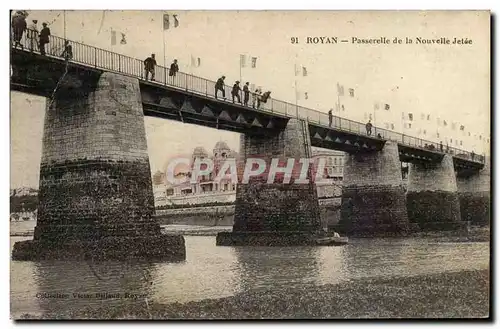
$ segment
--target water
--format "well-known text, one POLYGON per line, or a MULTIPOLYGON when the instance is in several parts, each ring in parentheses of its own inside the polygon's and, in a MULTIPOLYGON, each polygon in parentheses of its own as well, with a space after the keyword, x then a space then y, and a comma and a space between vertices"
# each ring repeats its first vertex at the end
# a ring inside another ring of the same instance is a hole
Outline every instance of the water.
MULTIPOLYGON (((183 302, 229 296, 242 292, 254 290, 271 290, 283 287, 301 287, 340 283, 360 278, 373 278, 440 273, 471 269, 487 269, 489 265, 489 243, 478 242, 470 243, 436 243, 420 239, 369 239, 351 240, 351 244, 340 247, 285 247, 281 248, 257 247, 216 247, 214 236, 186 236, 187 258, 185 262, 173 264, 165 263, 156 264, 108 262, 103 263, 56 261, 30 262, 11 261, 11 312, 14 317, 27 313, 40 314, 91 305, 96 307, 104 305, 128 305, 132 307, 147 300, 162 303, 183 302), (39 298, 43 293, 56 294, 67 294, 68 298, 39 298), (95 293, 120 294, 120 298, 95 298, 95 293), (76 298, 73 293, 92 294, 91 298, 76 298), (124 296, 126 292, 140 296, 136 299, 124 296)), ((11 237, 11 248, 14 242, 32 238, 24 237, 11 237)))

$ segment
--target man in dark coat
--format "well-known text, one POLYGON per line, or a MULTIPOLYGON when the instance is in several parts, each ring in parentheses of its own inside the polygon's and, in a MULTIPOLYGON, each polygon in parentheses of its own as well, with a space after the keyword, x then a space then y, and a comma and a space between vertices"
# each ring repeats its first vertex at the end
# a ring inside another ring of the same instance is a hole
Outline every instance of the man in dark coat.
POLYGON ((238 81, 237 80, 233 86, 232 91, 232 93, 231 91, 233 103, 235 103, 235 96, 237 99, 239 104, 240 103, 241 103, 240 93, 241 89, 239 85, 240 82, 238 81))
POLYGON ((22 43, 21 45, 21 40, 24 33, 27 28, 26 15, 22 12, 17 12, 15 16, 12 19, 12 30, 13 34, 14 46, 16 48, 18 44, 22 49, 23 47, 22 43))
POLYGON ((157 63, 155 59, 155 54, 150 55, 152 56, 144 60, 145 78, 147 81, 149 73, 151 73, 151 81, 155 81, 155 67, 157 63))
POLYGON ((45 49, 45 44, 49 43, 49 36, 51 35, 50 30, 47 26, 47 23, 43 23, 42 25, 43 27, 39 34, 39 48, 41 55, 45 55, 46 54, 45 49))
POLYGON ((372 124, 370 119, 368 123, 367 123, 365 128, 366 128, 367 135, 370 136, 372 132, 372 124))
POLYGON ((329 121, 329 127, 333 126, 332 125, 333 114, 332 113, 332 109, 330 109, 328 113, 329 121))
POLYGON ((224 100, 226 99, 225 94, 224 86, 224 82, 225 76, 222 76, 222 77, 218 79, 215 85, 215 97, 217 100, 217 96, 219 89, 222 93, 223 98, 224 96, 224 100))
POLYGON ((169 76, 174 77, 176 76, 176 74, 179 70, 178 64, 177 63, 177 59, 174 59, 173 63, 171 64, 169 72, 169 76))
POLYGON ((249 88, 249 82, 246 82, 243 88, 244 98, 244 106, 248 106, 249 97, 250 93, 249 88))

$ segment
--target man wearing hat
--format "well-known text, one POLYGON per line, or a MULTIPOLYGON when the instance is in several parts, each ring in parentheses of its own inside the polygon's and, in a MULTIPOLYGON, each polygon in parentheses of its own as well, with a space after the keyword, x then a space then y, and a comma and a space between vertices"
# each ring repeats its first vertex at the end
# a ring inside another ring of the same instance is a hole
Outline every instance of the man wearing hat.
POLYGON ((175 77, 177 72, 179 71, 178 62, 177 64, 177 59, 174 59, 173 64, 172 62, 170 68, 169 72, 169 76, 175 77))
POLYGON ((27 13, 22 11, 17 11, 15 15, 13 16, 12 21, 12 28, 14 44, 14 47, 17 47, 19 45, 23 50, 23 45, 21 44, 21 40, 25 30, 27 29, 27 25, 26 21, 27 13))
POLYGON ((249 86, 249 82, 246 82, 243 88, 244 98, 244 106, 248 106, 249 97, 250 93, 249 86))
POLYGON ((36 19, 32 20, 32 24, 29 25, 27 33, 29 41, 30 49, 31 53, 32 52, 37 49, 35 49, 37 45, 38 35, 38 31, 37 22, 38 22, 36 19))
POLYGON ((50 30, 47 26, 47 23, 43 22, 42 25, 43 27, 39 34, 39 48, 41 55, 45 55, 45 44, 49 43, 49 36, 51 35, 50 30))
POLYGON ((240 86, 239 85, 239 81, 236 81, 234 85, 233 84, 232 93, 231 91, 233 103, 235 103, 235 96, 240 104, 241 104, 241 99, 239 94, 241 90, 240 86))

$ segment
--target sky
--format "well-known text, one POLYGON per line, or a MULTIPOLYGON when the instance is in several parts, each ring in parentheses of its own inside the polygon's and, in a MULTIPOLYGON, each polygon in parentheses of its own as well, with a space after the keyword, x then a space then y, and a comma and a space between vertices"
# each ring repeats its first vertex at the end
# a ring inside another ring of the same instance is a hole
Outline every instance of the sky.
MULTIPOLYGON (((159 64, 170 63, 175 57, 179 62, 180 70, 214 80, 224 73, 228 84, 241 79, 272 91, 272 97, 294 103, 298 94, 297 104, 326 112, 338 102, 337 83, 345 87, 345 96, 339 98, 346 111, 334 114, 354 120, 365 122, 369 113, 375 116, 375 125, 383 127, 384 123, 394 123, 396 130, 411 135, 437 141, 435 137, 420 135, 425 128, 428 135, 439 131, 441 135, 464 141, 463 149, 474 149, 477 154, 485 152, 485 145, 478 140, 478 135, 489 136, 490 114, 490 43, 489 12, 415 12, 251 11, 65 11, 30 11, 29 21, 35 18, 49 23, 52 34, 141 59, 155 53, 159 64), (338 44, 306 44, 307 37, 321 36, 343 39, 385 37, 392 41, 396 37, 403 39, 402 44, 376 45, 344 43, 338 44), (408 44, 404 42, 407 37, 414 40, 418 37, 429 39, 444 37, 450 39, 466 37, 473 41, 471 45, 436 45, 408 44), (438 119, 465 125, 472 134, 471 138, 437 124, 438 119), (163 31, 163 17, 165 13, 178 15, 179 27, 163 31), (240 68, 240 54, 257 58, 257 68, 240 68), (111 45, 111 31, 125 34, 127 45, 111 45), (404 128, 402 116, 410 111, 416 119, 411 129, 404 128), (390 105, 390 111, 374 111, 374 102, 390 105), (307 76, 295 76, 295 66, 307 67, 307 76), (200 67, 191 67, 191 57, 201 58, 200 67), (418 121, 422 115, 433 117, 430 121, 418 121), (348 88, 354 88, 355 98, 348 95, 348 88), (291 42, 291 37, 300 39, 298 45, 291 42), (309 97, 304 99, 305 91, 309 97)), ((28 186, 37 188, 41 152, 45 99, 11 91, 11 187, 28 186)), ((154 118, 145 118, 149 154, 152 171, 162 170, 167 160, 176 155, 189 153, 198 145, 210 151, 218 140, 224 140, 237 152, 239 147, 239 134, 154 118)))

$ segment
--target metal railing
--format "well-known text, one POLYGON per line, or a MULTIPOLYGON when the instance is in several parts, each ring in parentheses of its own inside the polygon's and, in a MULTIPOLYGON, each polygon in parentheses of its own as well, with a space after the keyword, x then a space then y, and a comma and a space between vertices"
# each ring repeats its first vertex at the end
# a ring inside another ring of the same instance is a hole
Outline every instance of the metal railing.
MULTIPOLYGON (((485 162, 484 156, 453 147, 443 146, 438 143, 410 136, 397 132, 372 126, 371 134, 367 134, 366 124, 337 116, 332 116, 331 124, 327 113, 311 109, 287 102, 269 98, 265 103, 261 102, 259 107, 255 104, 256 110, 283 115, 287 117, 305 119, 310 123, 367 136, 394 141, 404 145, 448 154, 475 162, 485 162)), ((143 60, 133 58, 92 46, 51 35, 45 51, 47 56, 61 58, 65 47, 65 40, 69 41, 72 48, 72 57, 69 61, 88 66, 122 74, 145 80, 145 72, 143 60)), ((157 64, 155 68, 155 83, 211 98, 215 98, 215 81, 177 71, 176 76, 170 76, 170 69, 157 64)), ((25 32, 21 42, 27 52, 31 51, 39 53, 38 40, 29 39, 25 32)), ((232 101, 231 97, 232 86, 225 84, 224 89, 227 100, 232 101)), ((252 108, 255 94, 250 91, 248 107, 252 108)), ((243 102, 243 96, 240 91, 241 102, 243 102)), ((11 42, 11 47, 15 45, 11 42)), ((219 100, 221 95, 219 91, 219 100)))

